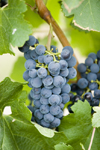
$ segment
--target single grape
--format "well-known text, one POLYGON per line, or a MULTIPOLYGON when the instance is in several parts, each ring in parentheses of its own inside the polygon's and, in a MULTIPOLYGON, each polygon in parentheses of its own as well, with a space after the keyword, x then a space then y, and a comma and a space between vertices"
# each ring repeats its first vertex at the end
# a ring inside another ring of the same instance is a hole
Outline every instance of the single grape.
POLYGON ((70 101, 70 98, 68 94, 66 93, 62 93, 64 94, 61 94, 63 104, 65 104, 70 101))
POLYGON ((78 89, 79 88, 77 84, 76 83, 72 83, 74 84, 71 84, 71 90, 72 92, 76 92, 78 89))
POLYGON ((44 85, 45 86, 49 86, 53 83, 53 79, 52 76, 48 75, 46 77, 42 79, 42 81, 44 85))
POLYGON ((60 104, 60 97, 58 95, 54 95, 54 94, 50 96, 48 100, 50 105, 55 106, 59 104, 60 104))
POLYGON ((38 88, 42 86, 42 80, 38 77, 31 79, 31 83, 33 87, 38 88))
POLYGON ((98 84, 95 82, 91 83, 89 83, 89 89, 92 90, 98 89, 98 84))
POLYGON ((97 78, 97 75, 94 73, 91 72, 87 74, 87 77, 88 81, 94 80, 94 82, 97 78))
POLYGON ((88 81, 84 78, 80 78, 77 83, 79 87, 79 88, 83 89, 87 87, 88 85, 88 81))
POLYGON ((59 87, 55 87, 52 89, 52 93, 58 95, 61 93, 61 88, 59 87))
POLYGON ((94 96, 90 104, 92 107, 97 106, 99 106, 99 99, 98 99, 95 97, 94 96))
POLYGON ((96 73, 100 72, 99 71, 99 67, 98 64, 92 64, 90 67, 91 72, 96 73))
POLYGON ((34 69, 35 69, 36 65, 36 62, 34 60, 30 59, 28 59, 25 63, 25 67, 27 70, 34 69))
POLYGON ((30 55, 31 59, 36 60, 38 60, 38 54, 34 51, 36 50, 31 50, 30 55))
POLYGON ((87 56, 90 57, 93 59, 94 62, 97 58, 97 57, 95 53, 91 53, 87 56))
POLYGON ((44 68, 39 68, 37 72, 38 77, 41 78, 45 78, 47 75, 47 70, 44 68))
POLYGON ((73 55, 70 60, 67 60, 68 64, 68 67, 72 67, 76 65, 76 59, 73 55))
POLYGON ((47 64, 49 64, 52 60, 53 62, 53 57, 50 55, 44 55, 44 63, 47 64))
POLYGON ((87 69, 85 64, 81 63, 80 63, 77 68, 77 70, 81 73, 82 73, 86 72, 86 68, 87 69))
POLYGON ((63 111, 61 111, 58 115, 54 116, 60 119, 62 119, 63 115, 63 111))
POLYGON ((40 99, 41 95, 39 94, 34 94, 34 93, 31 89, 30 94, 30 95, 32 98, 37 100, 40 99))
POLYGON ((39 109, 36 109, 34 113, 34 115, 37 119, 41 120, 43 118, 43 114, 41 113, 39 109))
POLYGON ((74 52, 71 46, 65 46, 62 50, 62 51, 66 49, 68 49, 70 51, 71 55, 72 56, 74 52))
POLYGON ((51 74, 51 75, 55 76, 59 74, 60 70, 60 64, 56 62, 52 61, 51 61, 48 66, 48 69, 51 74))
POLYGON ((48 127, 50 127, 50 123, 48 123, 43 119, 42 119, 40 124, 44 127, 50 128, 48 127))
POLYGON ((37 75, 37 70, 36 69, 33 69, 29 70, 29 75, 31 78, 35 78, 37 75))
POLYGON ((26 60, 31 59, 30 52, 31 54, 31 50, 26 51, 28 52, 24 52, 24 57, 26 60))
POLYGON ((60 67, 61 70, 65 70, 68 66, 68 64, 65 60, 61 60, 59 61, 60 67))
POLYGON ((64 49, 61 53, 61 58, 65 60, 69 60, 71 58, 71 54, 69 50, 68 49, 64 49))
POLYGON ((71 90, 71 88, 69 84, 66 84, 62 87, 61 92, 64 93, 69 93, 71 90))
POLYGON ((51 96, 52 92, 52 90, 44 88, 42 88, 41 91, 41 96, 45 98, 49 98, 51 96))
POLYGON ((36 42, 36 38, 35 37, 30 35, 29 38, 28 42, 27 40, 26 43, 29 47, 30 46, 34 46, 34 45, 36 42))
POLYGON ((59 76, 55 76, 54 79, 53 83, 55 87, 59 87, 62 88, 63 87, 65 83, 63 77, 59 76))
POLYGON ((88 92, 84 94, 84 99, 89 100, 87 101, 91 101, 93 97, 91 92, 88 92))
POLYGON ((39 57, 38 55, 38 62, 43 63, 44 63, 44 55, 40 55, 39 57))
POLYGON ((34 100, 34 105, 36 108, 40 108, 41 105, 40 100, 34 100))
POLYGON ((41 97, 40 99, 40 103, 44 105, 50 104, 49 103, 49 102, 47 98, 41 97))
POLYGON ((56 105, 57 106, 50 106, 50 113, 53 115, 59 115, 57 114, 61 113, 61 109, 60 106, 56 105))
POLYGON ((100 98, 100 90, 99 89, 95 89, 94 91, 94 95, 96 98, 100 98))
POLYGON ((40 107, 40 111, 42 114, 46 114, 49 113, 50 107, 47 105, 41 105, 40 107))
POLYGON ((45 46, 41 45, 39 45, 35 48, 35 52, 39 55, 43 55, 44 54, 46 49, 45 46))
POLYGON ((86 58, 85 63, 86 66, 91 66, 93 63, 93 59, 91 57, 87 57, 89 58, 86 58))
POLYGON ((60 124, 60 119, 59 119, 55 117, 53 121, 50 125, 51 128, 54 128, 59 126, 60 124))
POLYGON ((66 68, 65 70, 61 70, 60 72, 60 76, 65 77, 67 77, 69 73, 69 69, 66 68))
POLYGON ((54 116, 52 114, 48 113, 49 114, 45 114, 44 117, 44 121, 48 123, 50 123, 54 120, 54 116))
POLYGON ((33 89, 31 91, 35 94, 40 94, 41 92, 41 88, 37 88, 33 87, 33 89))
POLYGON ((69 69, 69 73, 67 77, 70 79, 72 79, 76 77, 77 73, 75 68, 69 68, 68 71, 69 69))

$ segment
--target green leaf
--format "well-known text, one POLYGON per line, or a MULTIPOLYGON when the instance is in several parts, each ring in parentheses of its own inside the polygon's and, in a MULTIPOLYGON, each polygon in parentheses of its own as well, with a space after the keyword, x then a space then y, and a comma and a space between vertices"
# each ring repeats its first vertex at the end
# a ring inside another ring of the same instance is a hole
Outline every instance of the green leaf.
POLYGON ((65 16, 70 17, 68 16, 72 16, 74 15, 73 21, 74 25, 79 27, 80 28, 84 30, 89 30, 96 31, 100 32, 100 24, 99 19, 100 21, 100 14, 99 16, 100 12, 100 1, 97 0, 93 1, 95 0, 81 1, 77 0, 75 6, 73 4, 75 3, 72 3, 71 9, 69 9, 70 5, 71 2, 68 0, 69 1, 65 0, 62 0, 61 7, 65 15, 65 16), (76 5, 76 4, 80 3, 78 2, 81 2, 80 5, 76 5))
POLYGON ((16 100, 19 96, 19 93, 20 95, 23 87, 23 84, 22 83, 14 82, 16 83, 11 82, 11 81, 8 77, 3 80, 5 81, 0 82, 0 108, 3 110, 5 106, 7 106, 12 102, 16 100))
POLYGON ((100 32, 91 31, 87 33, 82 31, 80 31, 74 28, 70 25, 70 23, 72 20, 72 18, 67 18, 66 21, 65 25, 67 26, 67 30, 64 31, 66 35, 66 36, 70 42, 71 46, 76 49, 83 55, 87 56, 88 54, 92 52, 97 53, 97 52, 100 48, 100 41, 99 43, 100 39, 100 32))
POLYGON ((28 22, 30 22, 30 24, 35 28, 39 27, 42 24, 44 23, 44 20, 39 16, 38 13, 35 12, 36 12, 31 10, 31 7, 34 7, 35 6, 35 0, 25 0, 26 4, 27 4, 27 11, 24 14, 26 16, 24 17, 28 22), (31 5, 29 6, 29 5, 31 5), (32 6, 30 7, 30 6, 32 6))
POLYGON ((40 126, 35 123, 30 122, 32 114, 31 113, 24 103, 26 95, 25 92, 22 91, 23 84, 16 82, 12 82, 9 78, 5 78, 5 80, 0 83, 0 149, 15 150, 21 149, 24 150, 33 150, 31 149, 38 150, 46 150, 48 149, 53 150, 55 145, 61 142, 65 143, 67 140, 66 136, 62 133, 59 133, 55 131, 50 129, 44 128, 40 126), (5 115, 1 112, 3 112, 3 108, 7 107, 5 106, 10 106, 11 108, 12 114, 10 115, 5 115))
POLYGON ((29 36, 29 34, 31 34, 32 33, 31 26, 24 20, 22 12, 23 14, 27 9, 24 1, 19 1, 21 0, 14 1, 10 0, 8 1, 8 5, 9 6, 0 8, 0 55, 5 54, 3 53, 8 53, 13 54, 12 50, 12 46, 18 46, 18 47, 23 45, 26 40, 28 40, 29 36))
POLYGON ((98 127, 96 128, 100 127, 100 107, 94 107, 93 110, 97 112, 93 114, 93 116, 92 123, 93 127, 98 127))
POLYGON ((55 148, 55 150, 74 150, 72 146, 68 145, 68 147, 66 144, 62 143, 60 144, 58 144, 54 146, 55 148))
MULTIPOLYGON (((82 101, 78 101, 78 103, 74 103, 76 104, 72 106, 72 110, 75 112, 72 114, 70 114, 62 119, 61 125, 59 127, 59 131, 63 131, 66 136, 68 139, 67 144, 69 144, 76 150, 80 149, 81 150, 81 148, 80 143, 84 144, 86 141, 88 137, 92 131, 91 116, 91 107, 90 107, 88 102, 87 101, 83 102, 82 101)), ((87 146, 89 144, 88 142, 87 146)))
MULTIPOLYGON (((60 142, 64 142, 66 141, 66 137, 62 134, 64 133, 56 133, 54 130, 54 136, 51 138, 46 137, 41 134, 34 125, 30 121, 29 123, 22 120, 14 119, 13 117, 9 116, 3 116, 0 120, 0 129, 2 130, 2 134, 0 134, 2 137, 0 139, 3 140, 3 145, 1 141, 0 146, 3 150, 4 147, 7 147, 7 150, 16 150, 20 149, 29 150, 35 149, 33 150, 46 150, 48 149, 53 150, 54 145, 59 143, 60 142), (5 129, 5 133, 4 131, 5 129)), ((46 129, 46 128, 44 129, 48 131, 51 129, 46 129)))
POLYGON ((72 1, 68 0, 62 0, 62 1, 65 5, 68 12, 69 13, 71 13, 72 10, 78 7, 79 7, 79 5, 84 1, 82 0, 70 0, 72 1))

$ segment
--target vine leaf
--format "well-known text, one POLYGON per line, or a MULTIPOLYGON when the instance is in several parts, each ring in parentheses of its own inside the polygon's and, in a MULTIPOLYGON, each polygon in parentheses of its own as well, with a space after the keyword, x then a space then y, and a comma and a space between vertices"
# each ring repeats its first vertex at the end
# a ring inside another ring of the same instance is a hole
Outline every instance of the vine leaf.
POLYGON ((71 13, 73 9, 74 9, 80 6, 80 4, 84 1, 82 0, 75 0, 77 1, 73 0, 69 1, 71 0, 62 0, 63 4, 67 10, 69 14, 70 13, 71 13))
POLYGON ((65 143, 61 143, 59 144, 58 144, 54 146, 55 150, 74 150, 72 146, 68 145, 68 147, 65 143))
POLYGON ((7 53, 14 54, 12 50, 12 45, 13 47, 18 46, 22 46, 27 39, 28 41, 29 36, 32 32, 31 27, 28 23, 28 22, 24 20, 24 18, 23 14, 27 9, 27 8, 24 1, 19 0, 15 1, 10 0, 8 1, 8 5, 9 6, 0 8, 0 55, 5 54, 3 53, 7 53))
MULTIPOLYGON (((66 116, 62 119, 61 125, 59 127, 59 131, 60 131, 64 132, 66 136, 68 139, 69 140, 65 143, 71 145, 74 149, 75 150, 82 150, 82 146, 80 145, 83 145, 85 149, 89 149, 88 148, 90 141, 92 133, 93 127, 92 128, 91 117, 91 108, 88 102, 87 101, 83 102, 79 100, 77 103, 76 103, 71 107, 74 113, 72 114, 70 114, 66 116)), ((97 128, 96 130, 95 135, 93 142, 93 144, 91 150, 95 150, 92 148, 96 147, 94 148, 97 150, 98 146, 100 146, 99 139, 96 137, 100 136, 100 130, 99 128, 97 132, 97 128)))
POLYGON ((65 15, 65 16, 70 17, 74 15, 73 20, 74 25, 82 29, 83 30, 89 30, 96 31, 100 32, 100 21, 99 23, 100 17, 100 8, 99 10, 100 6, 100 1, 96 0, 95 1, 93 0, 81 1, 83 0, 78 1, 80 0, 76 0, 76 4, 80 4, 79 5, 75 5, 75 7, 73 2, 71 7, 70 4, 71 2, 68 0, 69 1, 65 0, 62 0, 61 5, 61 7, 65 15), (68 9, 69 8, 71 9, 68 9))
POLYGON ((24 91, 22 91, 23 85, 23 83, 13 82, 8 78, 5 78, 4 81, 0 82, 0 149, 15 150, 23 150, 21 149, 28 150, 33 150, 31 149, 38 150, 42 149, 44 150, 51 149, 49 150, 54 150, 54 145, 56 145, 60 143, 65 143, 67 140, 66 135, 65 137, 64 133, 56 132, 55 131, 50 129, 44 128, 40 126, 35 123, 30 122, 32 114, 26 106, 24 102, 25 102, 26 95, 24 91), (10 106, 11 108, 11 112, 13 112, 9 115, 5 115, 4 116, 3 111, 6 106, 10 106))
POLYGON ((100 127, 100 107, 94 107, 93 110, 97 112, 93 114, 93 116, 92 123, 93 127, 98 127, 96 128, 100 127))

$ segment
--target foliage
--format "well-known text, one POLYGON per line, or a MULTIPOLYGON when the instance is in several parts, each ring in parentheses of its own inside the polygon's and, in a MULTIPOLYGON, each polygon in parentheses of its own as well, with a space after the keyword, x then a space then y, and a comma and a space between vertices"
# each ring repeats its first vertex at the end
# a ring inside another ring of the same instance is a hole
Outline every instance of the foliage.
POLYGON ((88 30, 99 31, 100 33, 100 27, 99 18, 100 8, 99 10, 100 4, 100 2, 97 0, 94 1, 94 0, 87 1, 81 0, 72 1, 68 0, 62 0, 61 7, 66 17, 67 16, 69 17, 74 15, 73 22, 75 26, 77 26, 83 30, 88 30))
POLYGON ((0 54, 7 53, 9 53, 13 54, 11 46, 22 46, 24 44, 25 40, 29 39, 28 38, 28 35, 32 33, 32 31, 29 24, 24 20, 23 15, 22 13, 26 11, 26 9, 27 9, 24 1, 19 1, 21 0, 16 1, 13 1, 9 0, 9 5, 5 8, 2 7, 0 10, 0 39, 1 39, 0 42, 0 54), (23 37, 23 33, 24 31, 24 35, 23 37))

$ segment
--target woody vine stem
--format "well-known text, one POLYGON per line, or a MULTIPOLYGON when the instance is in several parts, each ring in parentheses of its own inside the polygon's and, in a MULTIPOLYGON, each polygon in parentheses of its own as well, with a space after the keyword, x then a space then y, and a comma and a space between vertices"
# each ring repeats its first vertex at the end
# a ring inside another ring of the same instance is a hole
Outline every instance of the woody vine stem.
MULTIPOLYGON (((46 21, 49 25, 51 24, 53 28, 53 30, 56 34, 60 41, 64 47, 66 46, 70 46, 70 45, 66 37, 61 29, 52 16, 50 12, 45 5, 43 1, 44 0, 35 0, 36 6, 38 10, 38 13, 42 19, 46 21)), ((81 78, 81 76, 79 72, 77 70, 77 80, 81 78)), ((73 54, 77 61, 76 66, 75 64, 76 71, 77 69, 78 64, 79 64, 77 59, 75 55, 76 54, 73 54)))

